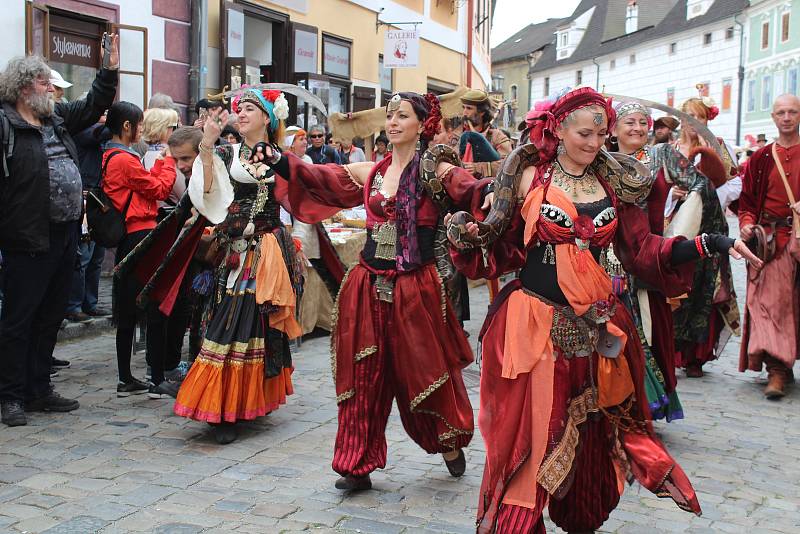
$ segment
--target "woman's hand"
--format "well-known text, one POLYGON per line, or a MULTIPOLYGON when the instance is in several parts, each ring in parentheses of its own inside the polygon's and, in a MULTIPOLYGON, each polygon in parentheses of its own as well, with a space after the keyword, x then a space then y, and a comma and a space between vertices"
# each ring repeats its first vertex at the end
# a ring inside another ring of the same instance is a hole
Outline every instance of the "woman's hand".
MULTIPOLYGON (((111 45, 109 58, 108 65, 108 70, 118 70, 119 66, 119 35, 112 33, 107 35, 111 40, 111 45)), ((105 48, 101 47, 101 65, 103 64, 102 61, 106 53, 105 48)))
POLYGON ((268 163, 272 161, 275 157, 275 153, 272 147, 266 143, 262 142, 256 144, 253 150, 250 160, 253 164, 268 163))
POLYGON ((202 144, 208 147, 213 147, 219 138, 223 129, 227 122, 229 114, 228 111, 222 108, 216 108, 209 111, 209 115, 203 127, 203 135, 202 144))
POLYGON ((483 204, 481 206, 481 210, 484 211, 489 211, 491 208, 493 204, 494 198, 494 192, 489 192, 484 198, 483 204))
POLYGON ((688 195, 688 191, 677 187, 672 187, 671 192, 672 200, 675 202, 679 202, 685 200, 686 196, 688 195))
POLYGON ((736 239, 733 246, 728 251, 729 255, 735 259, 739 260, 744 259, 753 267, 758 270, 762 269, 764 264, 765 263, 756 256, 753 253, 741 239, 736 239))
MULTIPOLYGON (((468 222, 465 226, 467 232, 472 238, 477 239, 479 229, 478 225, 474 222, 468 222)), ((448 238, 451 244, 457 248, 466 248, 466 246, 460 242, 454 241, 450 233, 451 232, 447 232, 448 238)), ((448 227, 450 222, 452 218, 452 214, 446 214, 443 220, 445 227, 448 227)))

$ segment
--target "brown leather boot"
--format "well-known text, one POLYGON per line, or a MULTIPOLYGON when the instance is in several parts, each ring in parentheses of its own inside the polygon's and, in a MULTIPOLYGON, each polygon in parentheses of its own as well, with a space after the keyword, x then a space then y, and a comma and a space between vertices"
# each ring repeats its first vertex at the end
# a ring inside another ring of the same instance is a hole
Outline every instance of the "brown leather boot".
POLYGON ((773 361, 767 362, 768 379, 768 383, 764 391, 765 397, 770 400, 777 400, 785 396, 785 387, 790 376, 788 371, 782 363, 776 361, 772 358, 769 359, 773 361))

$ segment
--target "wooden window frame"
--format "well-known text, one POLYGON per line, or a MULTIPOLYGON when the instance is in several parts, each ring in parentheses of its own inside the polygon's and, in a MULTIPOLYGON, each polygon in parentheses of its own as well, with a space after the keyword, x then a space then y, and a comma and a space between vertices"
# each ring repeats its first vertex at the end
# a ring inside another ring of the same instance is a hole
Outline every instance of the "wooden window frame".
POLYGON ((790 18, 791 12, 787 11, 781 15, 781 38, 780 42, 785 43, 789 41, 790 37, 790 18))
POLYGON ((762 23, 761 28, 760 50, 767 50, 769 47, 769 31, 770 23, 771 22, 767 21, 762 23))

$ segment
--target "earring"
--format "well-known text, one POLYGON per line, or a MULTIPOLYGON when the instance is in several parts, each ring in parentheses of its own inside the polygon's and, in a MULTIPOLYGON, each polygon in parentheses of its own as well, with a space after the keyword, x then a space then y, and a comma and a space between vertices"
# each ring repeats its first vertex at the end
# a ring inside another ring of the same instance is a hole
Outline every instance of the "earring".
POLYGON ((421 149, 421 141, 419 138, 416 143, 415 149, 416 151, 420 151, 421 149))
POLYGON ((392 152, 393 150, 393 145, 390 141, 387 145, 387 150, 388 152, 392 152))
POLYGON ((564 154, 565 152, 565 148, 563 144, 563 140, 559 140, 559 142, 557 148, 557 154, 560 155, 564 154))

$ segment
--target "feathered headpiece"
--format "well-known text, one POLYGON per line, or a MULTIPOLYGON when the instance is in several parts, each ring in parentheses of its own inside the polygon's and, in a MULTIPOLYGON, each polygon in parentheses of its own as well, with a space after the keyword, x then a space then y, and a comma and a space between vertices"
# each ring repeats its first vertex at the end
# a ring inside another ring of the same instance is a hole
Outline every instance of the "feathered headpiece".
POLYGON ((288 119, 289 109, 288 103, 282 91, 251 88, 246 88, 243 92, 235 97, 232 102, 232 109, 234 113, 239 113, 239 104, 250 101, 270 117, 270 126, 272 131, 276 131, 279 125, 279 121, 288 119))

